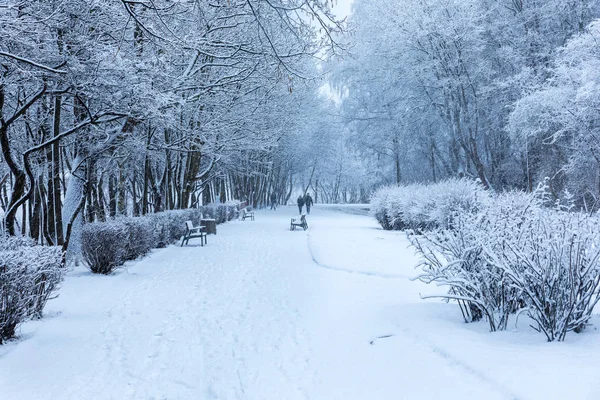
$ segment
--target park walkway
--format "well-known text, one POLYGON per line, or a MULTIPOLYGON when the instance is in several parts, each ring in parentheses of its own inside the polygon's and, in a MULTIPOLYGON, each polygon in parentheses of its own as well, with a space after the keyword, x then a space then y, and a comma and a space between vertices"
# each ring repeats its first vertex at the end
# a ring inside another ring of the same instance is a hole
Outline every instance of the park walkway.
MULTIPOLYGON (((219 226, 217 235, 208 237, 208 246, 200 247, 198 238, 187 247, 172 246, 155 252, 110 276, 93 276, 81 268, 70 273, 57 299, 50 302, 46 319, 23 325, 20 341, 0 348, 0 396, 3 400, 22 399, 179 399, 317 400, 384 399, 475 399, 538 398, 528 388, 545 380, 543 367, 524 376, 523 368, 513 368, 515 353, 534 363, 553 354, 539 353, 540 337, 527 334, 517 346, 501 335, 499 347, 484 325, 464 326, 457 307, 436 301, 422 301, 418 293, 444 290, 408 280, 414 273, 415 258, 402 232, 383 232, 372 218, 317 206, 308 218, 310 230, 289 232, 289 218, 295 215, 293 207, 257 212, 255 221, 235 221, 219 226)), ((579 348, 565 360, 576 366, 578 358, 587 356, 579 348)), ((595 373, 577 369, 578 379, 591 380, 595 373)))

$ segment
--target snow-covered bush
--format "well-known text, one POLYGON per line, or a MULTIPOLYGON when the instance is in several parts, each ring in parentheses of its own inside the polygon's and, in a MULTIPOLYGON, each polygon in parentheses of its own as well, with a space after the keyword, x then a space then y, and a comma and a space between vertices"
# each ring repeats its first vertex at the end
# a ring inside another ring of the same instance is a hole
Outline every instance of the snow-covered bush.
POLYGON ((97 273, 108 274, 128 260, 132 260, 145 255, 153 248, 159 248, 164 247, 181 239, 185 231, 185 221, 190 220, 199 225, 201 218, 215 218, 218 224, 234 219, 239 203, 231 203, 212 205, 191 209, 167 211, 140 217, 123 217, 103 222, 97 222, 84 225, 82 233, 82 254, 83 258, 92 272, 97 273))
POLYGON ((581 331, 589 321, 593 309, 600 297, 600 222, 596 216, 565 211, 563 207, 548 208, 545 193, 542 189, 533 194, 511 193, 496 196, 476 213, 463 211, 456 213, 452 229, 442 229, 422 235, 408 235, 421 257, 421 267, 424 273, 418 277, 424 282, 449 286, 449 293, 443 297, 458 301, 466 321, 473 321, 486 316, 492 331, 506 328, 510 313, 526 312, 534 322, 534 329, 544 333, 548 341, 563 340, 568 331, 581 331))
POLYGON ((174 231, 177 225, 174 218, 172 213, 165 212, 161 212, 152 215, 152 221, 154 226, 155 240, 156 248, 163 248, 167 246, 174 241, 173 237, 174 231))
POLYGON ((585 328, 600 297, 600 220, 583 213, 572 213, 550 209, 535 209, 525 217, 521 219, 510 236, 492 237, 493 247, 482 241, 484 257, 504 272, 509 285, 520 292, 527 309, 527 313, 535 322, 534 328, 545 335, 548 341, 563 340, 569 331, 580 332, 585 328))
POLYGON ((451 226, 453 217, 456 212, 464 210, 475 212, 490 196, 478 182, 466 179, 452 179, 428 185, 420 184, 415 184, 385 187, 376 192, 371 199, 371 210, 375 217, 384 229, 404 230, 409 229, 422 232, 438 228, 446 228, 451 226))
POLYGON ((65 270, 62 263, 63 258, 61 249, 57 247, 36 246, 33 241, 24 238, 0 237, 0 345, 5 340, 14 336, 16 327, 22 322, 30 318, 40 318, 46 303, 56 291, 63 278, 65 270))
POLYGON ((116 220, 111 221, 90 223, 84 225, 82 232, 82 258, 93 273, 109 274, 116 268, 124 263, 128 245, 127 241, 129 236, 127 232, 127 227, 122 221, 116 220))
POLYGON ((121 221, 125 226, 127 235, 126 243, 125 260, 134 260, 149 253, 151 249, 159 247, 159 245, 156 236, 155 224, 152 217, 148 216, 149 217, 136 217, 122 218, 121 221))
POLYGON ((424 272, 417 278, 424 282, 449 286, 449 294, 443 297, 457 301, 466 322, 477 321, 484 317, 488 320, 491 331, 502 330, 506 328, 510 314, 516 312, 522 304, 522 296, 519 290, 506 283, 506 273, 485 256, 483 248, 495 247, 502 238, 513 234, 517 226, 528 209, 539 206, 535 197, 514 192, 498 196, 492 201, 482 205, 478 212, 468 210, 458 211, 454 214, 452 229, 441 229, 426 233, 421 236, 409 231, 409 238, 421 257, 420 267, 424 272))
POLYGON ((391 198, 394 191, 399 189, 401 187, 393 186, 388 186, 378 189, 372 196, 370 202, 371 207, 370 208, 372 213, 381 226, 386 230, 391 230, 392 226, 389 221, 388 214, 388 210, 390 210, 390 206, 389 202, 391 198))

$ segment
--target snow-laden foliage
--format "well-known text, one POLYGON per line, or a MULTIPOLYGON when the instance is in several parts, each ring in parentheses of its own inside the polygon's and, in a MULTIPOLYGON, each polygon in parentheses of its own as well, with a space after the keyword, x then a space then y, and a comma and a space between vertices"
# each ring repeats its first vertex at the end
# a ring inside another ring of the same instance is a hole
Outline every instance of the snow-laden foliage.
POLYGON ((0 343, 14 336, 16 327, 21 323, 30 318, 38 318, 42 316, 43 309, 46 303, 56 291, 63 278, 65 270, 62 263, 62 252, 60 248, 36 246, 33 241, 25 238, 0 236, 0 343))
POLYGON ((418 277, 423 282, 449 286, 447 298, 457 300, 466 322, 477 321, 486 316, 492 331, 506 329, 509 315, 519 309, 521 299, 520 294, 505 284, 505 277, 503 271, 484 257, 482 241, 487 241, 488 248, 490 243, 488 233, 494 233, 498 238, 511 235, 519 221, 518 215, 523 214, 531 205, 529 196, 518 193, 511 193, 497 197, 477 212, 456 212, 452 229, 441 229, 426 233, 422 237, 410 232, 409 238, 421 257, 420 267, 424 273, 418 277))
POLYGON ((451 229, 440 229, 421 236, 411 234, 409 238, 421 256, 420 268, 424 271, 418 278, 424 282, 447 286, 451 289, 443 298, 457 300, 467 322, 486 317, 492 331, 506 329, 510 314, 526 312, 533 322, 533 328, 544 334, 548 341, 563 340, 568 331, 580 332, 589 321, 593 308, 600 298, 600 228, 597 216, 566 211, 563 206, 547 207, 546 191, 542 189, 532 194, 508 193, 493 198, 476 213, 458 210, 451 229))
POLYGON ((167 211, 140 217, 122 217, 102 222, 89 223, 84 226, 82 232, 82 257, 92 272, 96 273, 109 274, 126 261, 135 259, 144 256, 153 248, 161 248, 180 239, 185 230, 185 221, 190 220, 199 225, 201 218, 214 218, 217 224, 234 219, 237 213, 239 204, 235 202, 212 205, 191 209, 167 211))
POLYGON ((600 105, 600 44, 598 40, 600 33, 600 19, 596 19, 588 26, 572 38, 562 47, 557 50, 550 71, 552 78, 516 102, 508 122, 508 130, 517 142, 531 152, 530 160, 536 167, 543 176, 554 176, 554 186, 561 177, 566 187, 582 200, 583 205, 590 209, 597 209, 600 202, 598 191, 598 173, 600 166, 598 155, 600 144, 597 135, 599 125, 597 116, 600 105), (554 148, 554 152, 547 152, 541 155, 536 154, 535 150, 543 146, 554 148))
POLYGON ((127 235, 125 242, 126 243, 125 260, 134 260, 141 256, 146 255, 153 248, 159 247, 156 240, 155 229, 155 223, 153 220, 151 215, 147 216, 141 217, 132 217, 124 218, 117 220, 125 225, 125 231, 127 235))
POLYGON ((459 210, 476 211, 488 199, 488 194, 478 182, 467 179, 451 179, 437 183, 428 185, 422 184, 415 184, 385 187, 379 190, 371 198, 371 210, 384 229, 427 231, 440 227, 447 228, 452 224, 453 215, 459 210))
POLYGON ((127 227, 122 221, 115 220, 104 222, 97 222, 84 225, 82 232, 82 258, 93 273, 110 274, 117 267, 121 265, 125 260, 125 255, 127 251, 128 243, 127 244, 128 235, 126 231, 127 227))
POLYGON ((483 185, 499 191, 517 188, 531 191, 540 180, 551 176, 553 196, 559 197, 565 187, 573 192, 578 204, 597 209, 600 205, 598 146, 597 141, 600 63, 598 37, 600 30, 600 2, 593 0, 495 1, 481 0, 379 0, 375 1, 355 1, 349 22, 354 34, 347 39, 354 55, 335 64, 332 85, 340 95, 340 116, 344 120, 350 145, 370 166, 370 177, 373 182, 404 182, 437 180, 462 174, 479 179, 483 185))

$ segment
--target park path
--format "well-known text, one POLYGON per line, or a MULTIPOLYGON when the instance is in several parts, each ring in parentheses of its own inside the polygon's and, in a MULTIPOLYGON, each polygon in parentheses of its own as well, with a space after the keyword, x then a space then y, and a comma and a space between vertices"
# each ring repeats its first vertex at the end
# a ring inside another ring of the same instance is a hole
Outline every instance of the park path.
MULTIPOLYGON (((68 275, 58 299, 49 302, 46 319, 23 325, 20 341, 0 348, 0 394, 2 399, 173 399, 268 400, 402 399, 535 398, 519 396, 505 383, 518 378, 519 370, 501 376, 488 367, 490 354, 489 335, 480 327, 466 331, 455 306, 419 299, 419 292, 438 290, 407 279, 414 274, 415 258, 402 233, 382 231, 372 218, 343 211, 361 212, 359 208, 332 209, 316 206, 308 217, 309 231, 289 231, 289 218, 294 215, 294 207, 258 212, 255 221, 233 221, 218 227, 218 235, 208 237, 208 246, 201 247, 192 239, 188 247, 173 246, 155 252, 110 276, 93 276, 80 267, 68 275)), ((495 360, 501 368, 512 360, 495 360)))

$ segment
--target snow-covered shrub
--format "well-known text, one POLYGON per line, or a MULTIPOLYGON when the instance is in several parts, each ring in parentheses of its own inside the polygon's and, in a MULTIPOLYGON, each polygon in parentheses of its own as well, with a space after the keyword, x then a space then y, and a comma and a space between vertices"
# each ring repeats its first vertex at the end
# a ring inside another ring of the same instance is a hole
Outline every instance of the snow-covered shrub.
POLYGON ((126 244, 126 249, 124 257, 125 260, 134 260, 149 253, 152 248, 157 248, 159 244, 156 237, 156 226, 153 222, 152 217, 132 217, 128 218, 124 218, 120 221, 125 225, 127 235, 126 244))
POLYGON ((124 263, 126 257, 128 245, 128 238, 127 225, 118 220, 110 220, 110 221, 85 224, 82 230, 82 256, 89 268, 94 273, 109 274, 116 268, 124 263))
POLYGON ((63 278, 65 270, 62 264, 62 250, 58 247, 37 246, 30 239, 0 237, 0 345, 5 340, 14 336, 16 327, 22 322, 30 318, 40 318, 46 303, 56 291, 63 278))
POLYGON ((386 230, 391 230, 392 227, 389 221, 388 215, 388 211, 390 207, 389 201, 394 190, 400 188, 396 186, 388 186, 378 189, 372 196, 370 202, 370 208, 372 213, 381 226, 386 230))
POLYGON ((405 230, 410 229, 421 232, 439 228, 446 228, 451 226, 454 213, 464 210, 475 212, 490 196, 478 182, 466 179, 451 179, 430 185, 415 184, 385 187, 376 192, 371 199, 371 209, 375 217, 384 229, 405 230))
POLYGON ((568 331, 581 331, 589 321, 593 309, 600 297, 600 220, 596 217, 581 213, 566 212, 562 207, 548 208, 545 193, 542 189, 533 194, 515 192, 497 196, 476 213, 460 212, 456 215, 452 229, 438 230, 421 236, 413 235, 408 236, 421 256, 422 275, 418 278, 425 282, 449 286, 449 291, 445 298, 457 300, 467 321, 475 320, 482 315, 488 319, 492 331, 506 328, 510 313, 527 312, 535 324, 534 328, 543 333, 549 341, 563 340, 568 331))
POLYGON ((421 257, 419 266, 424 272, 417 278, 424 282, 449 286, 449 294, 443 297, 457 301, 466 322, 477 321, 484 317, 488 320, 491 331, 504 330, 507 326, 509 315, 517 311, 523 303, 521 290, 507 283, 506 273, 501 267, 490 261, 484 252, 484 248, 495 248, 504 238, 512 235, 525 214, 533 207, 540 207, 536 197, 515 192, 496 197, 493 201, 482 204, 478 212, 468 210, 458 211, 454 214, 452 229, 439 229, 419 236, 409 231, 409 238, 421 257))
POLYGON ((174 241, 173 236, 173 230, 176 226, 172 213, 159 212, 161 213, 152 214, 151 219, 154 227, 155 243, 157 248, 163 248, 165 247, 174 241))
POLYGON ((572 213, 550 209, 534 209, 516 225, 511 236, 493 237, 494 246, 487 245, 482 241, 484 256, 487 260, 500 268, 506 275, 508 284, 521 293, 528 314, 535 322, 534 328, 545 335, 548 341, 562 341, 569 331, 580 332, 585 328, 600 297, 600 220, 583 213, 572 213))
POLYGON ((92 272, 97 273, 108 274, 128 260, 132 260, 145 255, 153 248, 165 247, 169 244, 180 240, 185 231, 185 221, 190 220, 195 224, 199 224, 202 217, 216 218, 218 224, 233 219, 239 203, 231 203, 213 205, 190 209, 166 211, 141 217, 124 217, 104 222, 97 222, 84 225, 82 233, 82 254, 83 258, 92 272))

